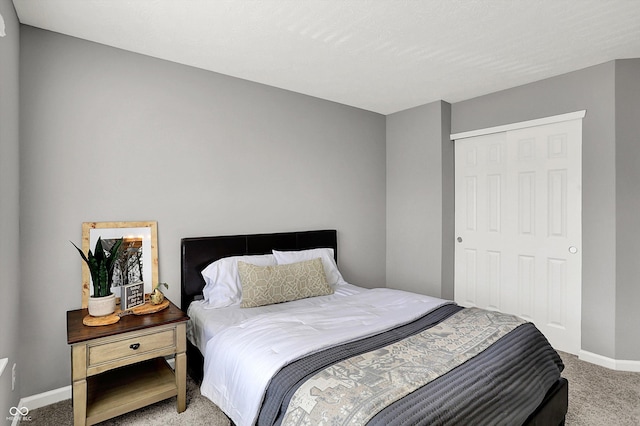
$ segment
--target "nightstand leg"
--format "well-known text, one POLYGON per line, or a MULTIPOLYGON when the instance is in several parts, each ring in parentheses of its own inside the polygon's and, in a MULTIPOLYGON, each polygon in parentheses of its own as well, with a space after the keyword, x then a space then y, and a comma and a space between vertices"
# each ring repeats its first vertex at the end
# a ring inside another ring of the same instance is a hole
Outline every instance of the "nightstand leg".
POLYGON ((86 425, 87 390, 87 383, 85 379, 74 382, 72 392, 73 392, 72 399, 73 403, 74 421, 75 426, 86 425))
POLYGON ((186 410, 186 353, 180 353, 175 355, 175 374, 177 389, 177 411, 180 413, 186 410))

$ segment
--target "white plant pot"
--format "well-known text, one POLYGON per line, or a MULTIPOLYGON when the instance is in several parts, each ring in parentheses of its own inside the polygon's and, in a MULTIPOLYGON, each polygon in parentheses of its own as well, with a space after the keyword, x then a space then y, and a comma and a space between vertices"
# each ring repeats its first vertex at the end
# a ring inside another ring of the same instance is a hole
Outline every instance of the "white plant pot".
POLYGON ((95 317, 104 316, 112 314, 115 310, 116 304, 116 299, 115 294, 110 294, 112 295, 101 297, 89 297, 88 306, 89 314, 95 317))

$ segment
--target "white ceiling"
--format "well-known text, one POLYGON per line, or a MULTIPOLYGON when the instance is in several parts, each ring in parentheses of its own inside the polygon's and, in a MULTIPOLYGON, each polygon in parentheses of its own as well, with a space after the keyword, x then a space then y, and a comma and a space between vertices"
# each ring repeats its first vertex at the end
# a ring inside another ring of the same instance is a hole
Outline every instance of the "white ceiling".
POLYGON ((539 80, 615 59, 640 58, 640 0, 276 0, 13 0, 21 23, 123 49, 305 94, 380 113, 387 114, 438 100, 455 102, 539 80))

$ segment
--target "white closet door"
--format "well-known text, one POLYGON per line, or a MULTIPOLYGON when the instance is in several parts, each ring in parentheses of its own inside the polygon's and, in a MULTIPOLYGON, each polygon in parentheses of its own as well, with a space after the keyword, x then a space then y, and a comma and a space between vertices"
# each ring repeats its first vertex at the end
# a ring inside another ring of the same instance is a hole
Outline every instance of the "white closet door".
POLYGON ((474 306, 516 314, 535 323, 556 349, 576 354, 580 351, 581 333, 581 167, 582 119, 573 120, 455 140, 455 223, 457 239, 455 253, 455 301, 464 306, 474 306))

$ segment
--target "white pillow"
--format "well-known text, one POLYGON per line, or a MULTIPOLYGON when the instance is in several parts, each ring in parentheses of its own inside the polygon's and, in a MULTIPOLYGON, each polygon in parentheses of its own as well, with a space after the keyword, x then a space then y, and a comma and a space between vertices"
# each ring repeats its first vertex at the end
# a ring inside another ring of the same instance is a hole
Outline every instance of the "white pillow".
POLYGON ((220 259, 208 265, 201 273, 205 282, 205 286, 203 290, 204 301, 212 308, 219 308, 233 305, 240 304, 242 296, 240 276, 239 275, 237 261, 240 260, 247 263, 259 266, 273 266, 277 265, 275 258, 272 254, 260 255, 233 256, 220 259))
POLYGON ((325 272, 326 278, 329 285, 334 286, 339 283, 343 283, 345 282, 337 267, 334 257, 334 250, 331 248, 319 248, 317 249, 313 249, 297 251, 281 251, 273 250, 272 252, 275 257, 278 264, 289 264, 309 260, 316 258, 321 258, 325 272))

